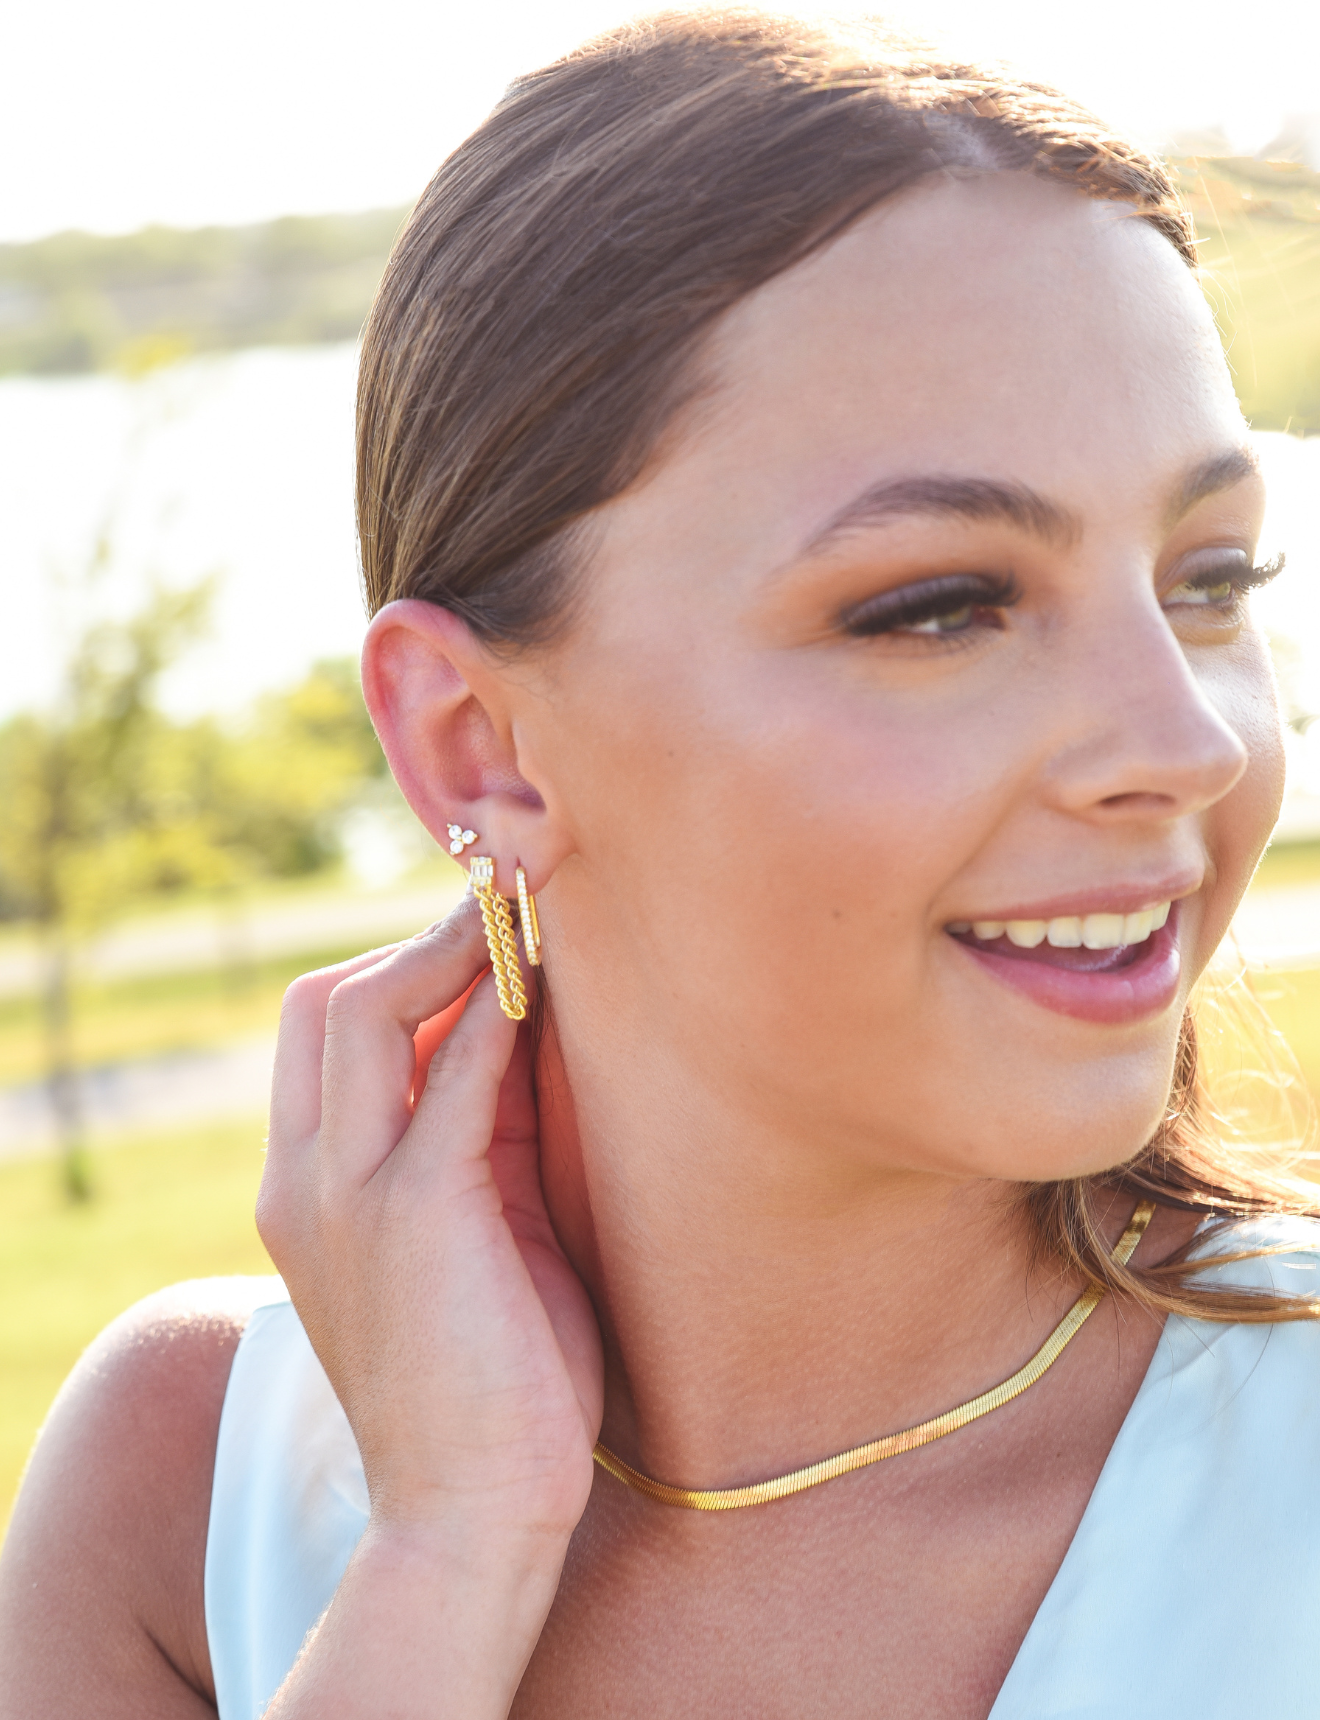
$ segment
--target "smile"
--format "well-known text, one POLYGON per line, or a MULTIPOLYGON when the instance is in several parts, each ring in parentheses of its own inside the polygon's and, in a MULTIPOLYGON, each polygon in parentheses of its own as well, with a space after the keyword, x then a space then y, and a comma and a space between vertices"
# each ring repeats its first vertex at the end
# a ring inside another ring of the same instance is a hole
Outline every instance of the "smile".
POLYGON ((1131 914, 1092 913, 1082 916, 1063 916, 1047 920, 987 920, 951 922, 947 929, 954 937, 970 934, 980 942, 993 942, 1005 937, 1015 947, 1033 949, 1044 943, 1059 949, 1107 950, 1138 945, 1145 942, 1153 932, 1164 928, 1169 916, 1172 903, 1165 901, 1131 914))
POLYGON ((951 938, 974 959, 980 969, 1053 1012, 1105 1024, 1133 1023, 1163 1013, 1177 997, 1181 969, 1177 908, 1168 900, 1129 913, 1101 912, 1036 919, 953 921, 944 928, 951 938))

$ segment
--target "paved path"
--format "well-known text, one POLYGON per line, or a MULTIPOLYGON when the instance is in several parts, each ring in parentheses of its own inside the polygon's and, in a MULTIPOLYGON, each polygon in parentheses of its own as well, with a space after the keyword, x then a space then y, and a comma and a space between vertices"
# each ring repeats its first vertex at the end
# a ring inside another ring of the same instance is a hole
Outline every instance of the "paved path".
MULTIPOLYGON (((318 892, 286 902, 266 902, 252 909, 238 922, 204 910, 162 915, 117 927, 95 943, 82 964, 84 973, 103 979, 164 972, 184 972, 285 955, 310 954, 337 946, 367 949, 414 933, 444 915, 463 893, 463 878, 441 874, 435 879, 381 892, 318 892)), ((187 1051, 88 1070, 82 1079, 85 1113, 93 1140, 228 1117, 264 1115, 268 1103, 275 1037, 268 1035, 210 1049, 187 1051)), ((53 1142, 50 1108, 43 1083, 0 1087, 0 1159, 51 1150, 53 1142)), ((12 946, 0 954, 0 996, 29 995, 40 983, 40 956, 33 947, 12 946)))
MULTIPOLYGON (((243 1115, 260 1117, 267 1108, 274 1043, 272 1035, 206 1050, 185 1052, 87 1072, 84 1089, 87 1114, 94 1139, 243 1115)), ((448 904, 433 888, 381 898, 335 899, 299 904, 298 913, 271 917, 256 929, 263 953, 321 947, 336 942, 369 944, 412 931, 438 916, 448 904)), ((1250 963, 1277 968, 1320 966, 1320 884, 1263 890, 1247 898, 1234 924, 1238 945, 1250 963)), ((0 1159, 51 1149, 50 1113, 44 1087, 34 1084, 0 1090, 0 1159)), ((145 940, 127 950, 108 943, 103 960, 142 962, 158 946, 145 940)), ((200 935, 187 964, 196 967, 200 935)))
MULTIPOLYGON (((443 916, 463 894, 464 881, 458 873, 402 888, 376 892, 319 892, 287 901, 266 901, 237 914, 202 908, 160 915, 115 927, 94 941, 78 965, 88 978, 107 980, 151 974, 192 971, 340 947, 366 948, 410 935, 443 916)), ((32 941, 14 941, 0 949, 0 999, 39 992, 42 981, 41 953, 32 941)))
MULTIPOLYGON (((85 1113, 94 1143, 116 1136, 239 1116, 264 1117, 268 1106, 275 1039, 269 1034, 210 1050, 185 1052, 85 1071, 82 1084, 85 1113)), ((41 1083, 0 1089, 0 1159, 53 1151, 54 1141, 47 1092, 41 1083)))

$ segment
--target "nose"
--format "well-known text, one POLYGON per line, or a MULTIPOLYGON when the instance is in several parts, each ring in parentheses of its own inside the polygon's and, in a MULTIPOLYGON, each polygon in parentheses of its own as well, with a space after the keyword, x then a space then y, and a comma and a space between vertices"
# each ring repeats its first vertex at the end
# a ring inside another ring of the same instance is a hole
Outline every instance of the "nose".
MULTIPOLYGON (((1121 625, 1092 623, 1069 656, 1069 703, 1074 713, 1067 737, 1050 760, 1049 775, 1057 804, 1069 812, 1105 823, 1174 819, 1203 811, 1227 795, 1247 770, 1250 754, 1241 736, 1213 701, 1158 606, 1149 596, 1125 616, 1121 625)), ((1225 646, 1215 646, 1217 678, 1230 672, 1225 646)))

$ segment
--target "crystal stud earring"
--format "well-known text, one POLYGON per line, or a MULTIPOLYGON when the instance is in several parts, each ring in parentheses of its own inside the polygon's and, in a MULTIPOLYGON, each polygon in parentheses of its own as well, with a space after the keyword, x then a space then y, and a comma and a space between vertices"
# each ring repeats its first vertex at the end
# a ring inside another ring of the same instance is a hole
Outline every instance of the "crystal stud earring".
POLYGON ((477 833, 470 829, 466 829, 456 823, 451 823, 446 826, 450 840, 449 851, 453 856, 461 856, 467 847, 471 846, 477 839, 477 833))

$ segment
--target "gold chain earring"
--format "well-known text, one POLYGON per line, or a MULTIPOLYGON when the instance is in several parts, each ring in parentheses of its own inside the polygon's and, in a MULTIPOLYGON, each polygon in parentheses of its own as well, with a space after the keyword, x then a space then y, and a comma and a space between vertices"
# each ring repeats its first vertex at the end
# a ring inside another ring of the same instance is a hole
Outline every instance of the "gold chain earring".
POLYGON ((480 905, 500 1006, 507 1017, 515 1021, 525 1020, 527 1013, 527 998, 520 972, 516 939, 508 901, 494 889, 494 858, 473 855, 469 875, 473 893, 480 905))

